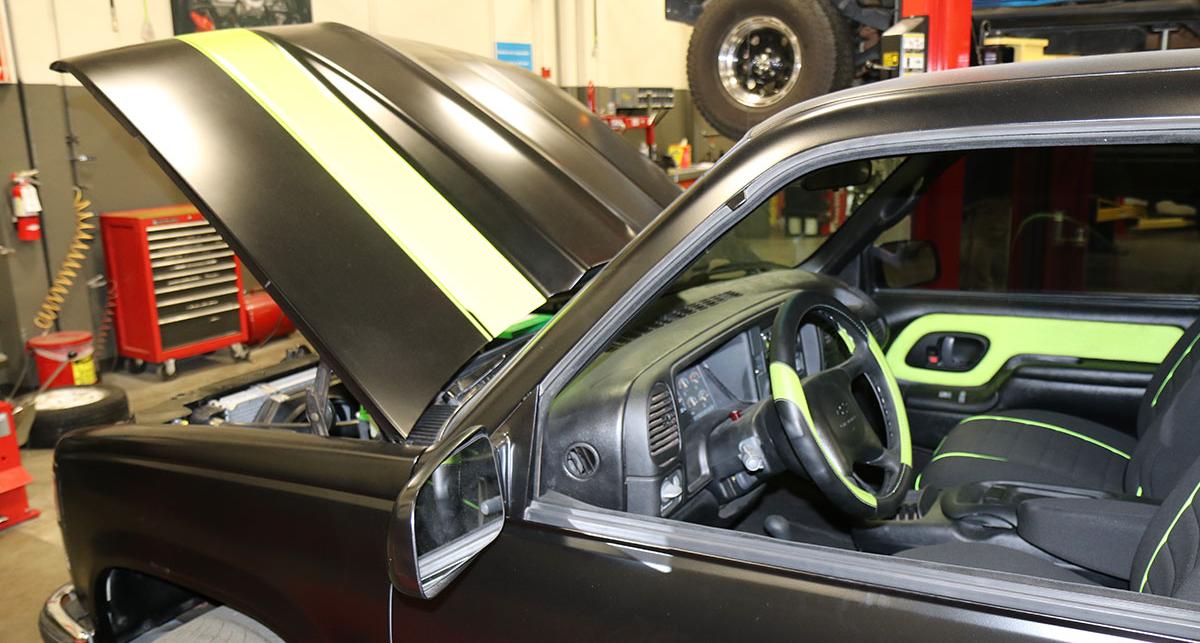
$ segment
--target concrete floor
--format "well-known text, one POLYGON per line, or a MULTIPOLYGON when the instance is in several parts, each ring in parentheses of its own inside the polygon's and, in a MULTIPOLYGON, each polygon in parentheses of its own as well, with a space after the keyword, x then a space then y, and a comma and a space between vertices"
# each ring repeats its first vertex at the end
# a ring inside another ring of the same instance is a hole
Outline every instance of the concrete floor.
MULTIPOLYGON (((22 462, 34 479, 27 489, 30 506, 41 511, 40 517, 0 531, 0 614, 0 643, 32 643, 40 640, 37 628, 37 617, 44 601, 55 589, 69 580, 65 555, 58 526, 53 487, 53 454, 51 450, 23 449, 21 453, 22 462)), ((175 395, 280 362, 287 350, 304 342, 298 334, 272 342, 253 351, 248 362, 237 362, 224 352, 179 363, 179 374, 172 381, 163 382, 154 374, 131 375, 126 373, 104 374, 104 382, 124 388, 128 395, 133 413, 156 406, 175 395)))

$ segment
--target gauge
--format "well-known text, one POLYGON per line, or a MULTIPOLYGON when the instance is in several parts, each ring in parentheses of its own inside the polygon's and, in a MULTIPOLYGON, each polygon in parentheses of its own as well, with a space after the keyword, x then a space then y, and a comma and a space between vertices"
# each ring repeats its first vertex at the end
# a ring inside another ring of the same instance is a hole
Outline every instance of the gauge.
POLYGON ((697 366, 679 375, 676 381, 676 393, 681 407, 680 411, 685 412, 694 417, 704 414, 714 407, 714 400, 707 381, 699 366, 697 366))

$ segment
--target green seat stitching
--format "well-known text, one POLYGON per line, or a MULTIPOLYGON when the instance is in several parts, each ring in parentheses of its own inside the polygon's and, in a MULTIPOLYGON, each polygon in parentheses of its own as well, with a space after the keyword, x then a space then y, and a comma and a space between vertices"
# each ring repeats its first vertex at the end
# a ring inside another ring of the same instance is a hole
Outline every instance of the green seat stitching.
POLYGON ((1143 592, 1148 582, 1148 576, 1157 556, 1168 540, 1170 535, 1184 512, 1192 505, 1200 489, 1200 483, 1198 483, 1191 493, 1187 500, 1179 510, 1170 524, 1168 528, 1158 543, 1144 571, 1141 582, 1137 591, 1143 592))
POLYGON ((981 415, 968 418, 961 422, 960 426, 974 421, 985 420, 992 420, 1040 428, 1062 433, 1100 447, 1128 460, 1132 457, 1127 453, 1103 442, 1077 432, 1055 425, 1039 421, 991 415, 981 415))
MULTIPOLYGON (((1006 462, 1007 458, 996 456, 966 452, 948 452, 936 455, 927 463, 926 468, 934 462, 946 458, 956 457, 963 458, 970 458, 994 461, 1006 462)), ((914 487, 915 491, 920 489, 923 473, 918 475, 914 487)))
POLYGON ((1155 407, 1167 383, 1171 380, 1177 369, 1200 339, 1200 334, 1197 334, 1180 356, 1164 378, 1153 398, 1150 406, 1155 407))

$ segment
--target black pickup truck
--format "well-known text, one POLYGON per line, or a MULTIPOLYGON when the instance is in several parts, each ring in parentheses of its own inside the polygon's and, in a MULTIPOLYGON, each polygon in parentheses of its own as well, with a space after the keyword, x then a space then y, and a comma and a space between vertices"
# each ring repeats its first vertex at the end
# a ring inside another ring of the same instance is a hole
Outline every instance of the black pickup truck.
MULTIPOLYGON (((1195 525, 1200 434, 1186 429, 1199 395, 1195 294, 1028 293, 1023 288, 1077 273, 1081 235, 1068 203, 1057 216, 989 208, 1007 242, 986 245, 1060 262, 1056 270, 991 269, 1003 287, 965 293, 966 253, 943 235, 974 212, 944 190, 981 167, 993 188, 1022 167, 1032 196, 1087 204, 1079 175, 1100 195, 1136 175, 1193 204, 1200 139, 1200 52, 1156 52, 962 70, 876 83, 803 103, 756 127, 684 194, 563 92, 512 66, 426 45, 382 40, 330 24, 204 33, 69 59, 55 65, 78 78, 150 151, 284 307, 321 357, 295 421, 276 426, 213 408, 196 424, 121 425, 69 433, 55 451, 56 484, 72 583, 52 596, 41 618, 46 641, 202 640, 214 630, 249 640, 780 640, 1019 640, 1200 638, 1200 540, 1195 525), (372 430, 347 431, 347 410, 362 411, 372 430)), ((1195 222, 1182 214, 1145 226, 1181 244, 1195 237, 1195 222)), ((1118 234, 1109 262, 1146 250, 1118 234)))

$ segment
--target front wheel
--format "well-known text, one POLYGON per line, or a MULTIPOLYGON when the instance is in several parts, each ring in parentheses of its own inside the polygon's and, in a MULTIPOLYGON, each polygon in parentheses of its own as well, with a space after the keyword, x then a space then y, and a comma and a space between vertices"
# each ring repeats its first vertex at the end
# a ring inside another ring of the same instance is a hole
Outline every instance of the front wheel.
POLYGON ((721 133, 731 138, 738 139, 750 128, 778 111, 807 99, 846 87, 852 80, 853 68, 852 39, 847 23, 826 0, 710 0, 698 19, 689 44, 687 60, 688 79, 693 99, 703 116, 721 133))

